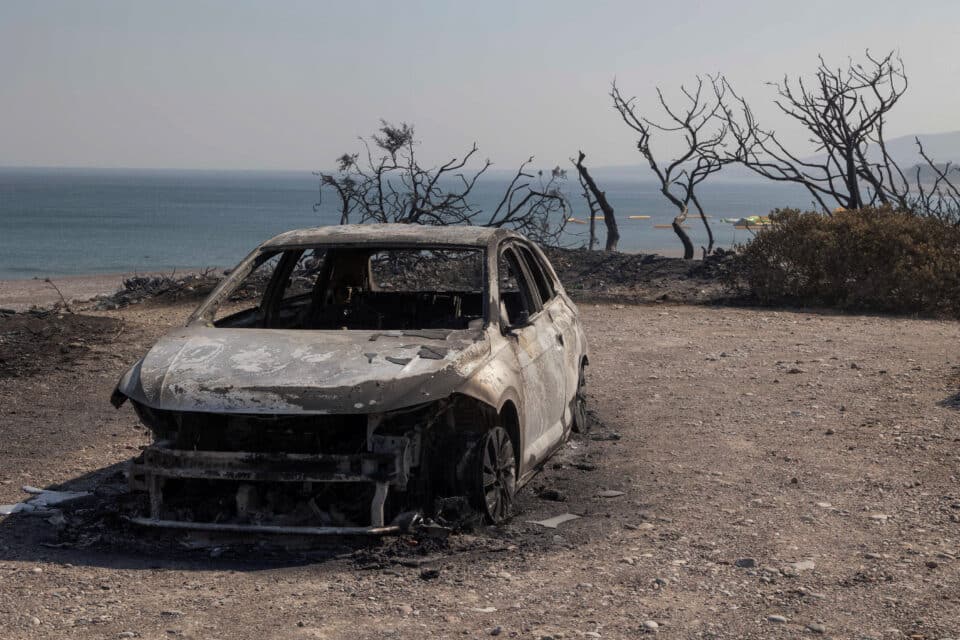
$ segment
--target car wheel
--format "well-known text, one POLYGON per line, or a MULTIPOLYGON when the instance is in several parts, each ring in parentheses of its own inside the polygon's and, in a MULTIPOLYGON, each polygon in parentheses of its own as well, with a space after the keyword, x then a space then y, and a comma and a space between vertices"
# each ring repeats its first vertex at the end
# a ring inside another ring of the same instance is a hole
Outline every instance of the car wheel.
POLYGON ((581 365, 580 369, 577 389, 571 407, 573 417, 572 430, 577 433, 584 434, 589 431, 589 421, 587 413, 585 366, 581 365))
POLYGON ((517 474, 515 453, 512 440, 508 432, 499 425, 488 430, 477 442, 472 451, 475 493, 472 500, 490 523, 499 524, 507 520, 512 514, 514 497, 516 492, 517 474))

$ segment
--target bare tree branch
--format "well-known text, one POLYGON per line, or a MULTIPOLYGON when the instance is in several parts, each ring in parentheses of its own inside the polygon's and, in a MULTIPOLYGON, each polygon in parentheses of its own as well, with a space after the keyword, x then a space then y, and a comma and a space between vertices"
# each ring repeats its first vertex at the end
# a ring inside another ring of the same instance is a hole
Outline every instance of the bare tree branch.
POLYGON ((714 240, 711 227, 695 195, 696 189, 707 177, 719 171, 727 160, 725 154, 721 154, 728 132, 724 110, 724 101, 727 85, 720 76, 706 76, 714 95, 704 96, 704 79, 698 76, 696 89, 680 88, 685 100, 682 108, 670 107, 661 90, 657 89, 659 102, 668 119, 666 124, 657 123, 636 112, 636 98, 625 98, 614 81, 610 94, 615 108, 625 123, 639 135, 636 145, 660 183, 660 191, 679 211, 672 223, 672 227, 684 246, 684 259, 694 258, 694 247, 683 226, 688 215, 691 201, 696 206, 709 238, 708 254, 713 251, 714 240), (678 156, 666 163, 658 161, 650 145, 652 138, 657 131, 664 133, 681 133, 685 146, 678 156))
POLYGON ((744 99, 736 93, 724 78, 723 84, 730 101, 724 108, 723 115, 734 143, 725 160, 739 162, 763 177, 777 181, 792 182, 804 186, 822 209, 828 213, 836 206, 852 209, 874 204, 901 206, 906 203, 901 170, 887 151, 883 133, 886 117, 906 91, 908 84, 902 61, 893 51, 878 59, 866 51, 866 63, 848 62, 845 68, 830 68, 822 58, 811 82, 802 78, 771 83, 778 96, 774 101, 781 112, 805 127, 816 159, 803 159, 782 144, 774 131, 763 128, 744 99), (868 151, 872 145, 878 157, 871 160, 868 151))
POLYGON ((435 167, 422 167, 416 156, 417 143, 413 126, 405 123, 394 125, 381 120, 381 128, 368 139, 361 138, 365 154, 345 154, 338 158, 336 173, 318 172, 321 194, 325 188, 333 189, 340 201, 340 222, 386 222, 435 225, 472 224, 513 228, 544 244, 558 244, 566 223, 568 203, 561 186, 567 176, 558 168, 546 179, 541 171, 534 175, 527 170, 534 158, 524 162, 509 182, 495 210, 488 213, 478 208, 471 196, 479 180, 493 164, 487 159, 478 168, 468 169, 479 150, 475 143, 462 155, 435 167))

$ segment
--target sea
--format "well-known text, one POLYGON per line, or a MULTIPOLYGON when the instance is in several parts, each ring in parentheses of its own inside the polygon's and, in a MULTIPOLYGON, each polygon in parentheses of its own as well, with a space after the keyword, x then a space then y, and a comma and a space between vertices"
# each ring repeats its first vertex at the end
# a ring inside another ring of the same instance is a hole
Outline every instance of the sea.
MULTIPOLYGON (((285 230, 339 223, 338 203, 333 193, 320 194, 318 178, 309 171, 215 171, 36 168, 0 168, 0 279, 23 279, 73 275, 144 272, 168 272, 233 266, 261 241, 285 230)), ((601 171, 596 175, 617 215, 621 237, 619 249, 630 252, 655 252, 680 256, 681 243, 670 229, 657 229, 655 225, 668 224, 677 213, 652 183, 637 172, 637 177, 618 175, 604 178, 601 171), (629 219, 630 215, 646 215, 651 219, 629 219)), ((703 184, 698 194, 711 223, 718 246, 727 247, 748 241, 751 234, 719 219, 764 214, 777 207, 810 208, 810 196, 796 186, 761 182, 719 182, 703 184)), ((485 176, 476 186, 470 202, 486 212, 496 207, 509 178, 506 174, 485 176)), ((586 221, 589 214, 578 183, 574 178, 562 186, 572 205, 571 217, 586 221)), ((587 224, 568 223, 562 244, 573 247, 587 245, 587 224)), ((690 219, 688 232, 697 248, 707 243, 701 219, 690 219)), ((597 220, 596 229, 602 246, 605 225, 597 220)))

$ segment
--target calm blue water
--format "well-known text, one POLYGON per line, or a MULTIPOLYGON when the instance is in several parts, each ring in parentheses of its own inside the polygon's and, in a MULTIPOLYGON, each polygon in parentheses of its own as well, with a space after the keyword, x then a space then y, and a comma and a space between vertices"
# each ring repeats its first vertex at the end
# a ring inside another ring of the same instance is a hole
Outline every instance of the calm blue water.
MULTIPOLYGON (((308 172, 170 171, 47 169, 0 169, 0 280, 42 276, 168 270, 233 265, 259 242, 286 229, 338 223, 335 197, 325 196, 319 212, 312 209, 318 198, 317 179, 308 172)), ((652 224, 669 222, 675 213, 651 183, 610 179, 601 182, 620 219, 621 250, 679 252, 679 242, 671 230, 655 230, 652 224), (652 215, 649 221, 628 221, 627 215, 652 215)), ((703 189, 701 200, 709 213, 719 217, 761 215, 778 206, 807 206, 809 199, 802 190, 775 184, 735 184, 718 182, 703 189)), ((475 188, 475 204, 485 209, 495 207, 506 181, 501 177, 490 177, 475 188)), ((721 247, 747 239, 748 233, 713 220, 714 231, 721 247)), ((574 179, 567 186, 577 218, 586 219, 586 207, 579 195, 579 186, 574 179)), ((569 245, 586 243, 586 226, 570 224, 569 245)), ((706 242, 701 221, 692 219, 690 233, 697 247, 706 242)), ((598 232, 602 234, 603 224, 597 221, 598 232)))

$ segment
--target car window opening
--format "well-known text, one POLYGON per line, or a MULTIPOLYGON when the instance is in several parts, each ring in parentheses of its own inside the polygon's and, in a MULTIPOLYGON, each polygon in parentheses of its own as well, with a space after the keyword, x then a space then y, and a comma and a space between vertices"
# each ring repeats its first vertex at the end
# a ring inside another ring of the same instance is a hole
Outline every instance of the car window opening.
POLYGON ((540 302, 537 294, 515 251, 508 246, 500 254, 498 262, 501 322, 502 328, 508 328, 514 326, 521 326, 540 309, 540 302))
POLYGON ((324 330, 388 330, 481 328, 484 323, 484 252, 479 249, 455 248, 379 248, 366 246, 301 248, 266 253, 259 257, 253 270, 222 297, 216 309, 207 312, 216 327, 324 330))

